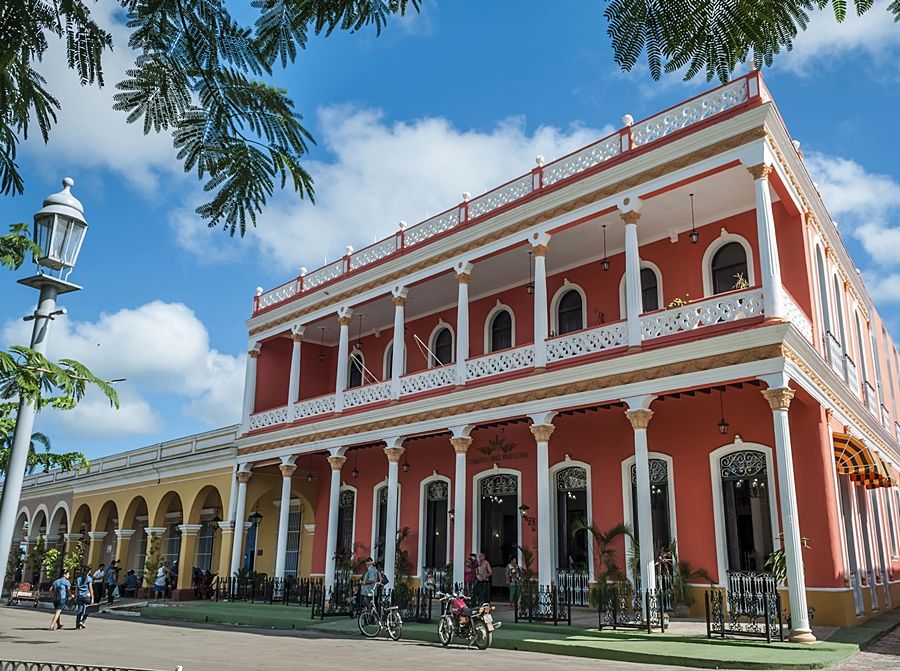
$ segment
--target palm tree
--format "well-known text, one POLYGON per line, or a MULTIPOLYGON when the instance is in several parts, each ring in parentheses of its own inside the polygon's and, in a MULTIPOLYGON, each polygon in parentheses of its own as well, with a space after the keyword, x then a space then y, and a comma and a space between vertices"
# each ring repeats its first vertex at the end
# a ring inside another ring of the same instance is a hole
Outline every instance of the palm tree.
POLYGON ((600 529, 593 523, 588 523, 585 517, 580 517, 573 521, 571 529, 572 533, 587 532, 591 536, 595 551, 595 559, 598 564, 598 570, 596 584, 591 593, 591 605, 597 608, 610 587, 627 582, 627 576, 619 564, 619 556, 614 544, 619 538, 634 538, 633 529, 629 524, 620 523, 605 531, 600 529))
MULTIPOLYGON (((26 474, 31 474, 40 467, 43 472, 57 467, 63 470, 77 470, 89 467, 89 463, 81 452, 53 453, 50 438, 41 432, 34 432, 31 437, 26 465, 26 474)), ((13 432, 11 431, 4 435, 0 434, 0 476, 5 476, 12 448, 13 438, 13 432)))

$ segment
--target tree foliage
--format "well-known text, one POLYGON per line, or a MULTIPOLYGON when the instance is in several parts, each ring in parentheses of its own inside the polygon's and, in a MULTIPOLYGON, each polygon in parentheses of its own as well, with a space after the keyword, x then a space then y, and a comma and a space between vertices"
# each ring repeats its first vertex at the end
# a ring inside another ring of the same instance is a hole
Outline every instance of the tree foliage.
MULTIPOLYGON (((251 26, 235 18, 223 0, 116 0, 126 12, 130 46, 137 54, 134 66, 117 85, 114 108, 126 113, 128 122, 142 124, 144 133, 170 131, 177 157, 186 172, 196 172, 210 198, 196 210, 211 227, 220 226, 243 235, 276 189, 290 185, 301 198, 314 198, 313 179, 301 164, 312 139, 287 92, 262 80, 271 76, 274 65, 287 66, 307 44, 311 35, 329 35, 336 30, 355 32, 371 25, 379 35, 391 16, 419 10, 421 0, 250 0, 257 17, 251 26)), ((39 67, 53 37, 65 40, 68 64, 83 85, 104 85, 103 54, 113 46, 111 34, 93 20, 90 5, 82 0, 7 0, 0 4, 0 194, 20 194, 25 187, 16 160, 17 143, 36 125, 45 143, 60 111, 60 103, 47 88, 39 67)))
MULTIPOLYGON (((685 81, 703 72, 708 81, 717 78, 723 82, 727 81, 739 63, 752 59, 756 67, 770 66, 778 53, 791 50, 797 34, 807 28, 811 11, 826 9, 830 5, 837 21, 843 22, 847 15, 849 3, 858 16, 872 9, 875 0, 749 0, 608 0, 605 16, 608 22, 607 32, 612 41, 615 62, 629 72, 645 52, 652 78, 659 79, 663 72, 670 73, 684 70, 685 81)), ((900 0, 893 0, 888 9, 896 21, 900 20, 900 0)))

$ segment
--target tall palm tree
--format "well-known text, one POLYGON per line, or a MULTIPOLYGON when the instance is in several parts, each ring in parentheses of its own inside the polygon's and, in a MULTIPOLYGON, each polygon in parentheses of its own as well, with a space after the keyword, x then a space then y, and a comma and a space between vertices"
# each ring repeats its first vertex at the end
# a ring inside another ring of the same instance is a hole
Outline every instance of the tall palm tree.
MULTIPOLYGON (((77 470, 89 467, 89 463, 81 452, 53 453, 50 438, 41 432, 34 432, 31 437, 26 465, 26 474, 30 474, 39 468, 44 471, 59 467, 63 470, 77 470)), ((13 432, 11 431, 5 435, 0 434, 0 476, 5 476, 12 448, 13 438, 13 432)))
POLYGON ((630 525, 622 523, 616 525, 606 530, 602 530, 594 523, 588 523, 585 517, 581 517, 574 520, 571 526, 572 533, 587 532, 591 536, 595 551, 595 560, 598 564, 598 571, 596 577, 596 585, 591 594, 592 605, 597 606, 609 587, 627 581, 627 577, 619 563, 619 554, 614 545, 618 539, 627 537, 634 539, 633 529, 630 525))

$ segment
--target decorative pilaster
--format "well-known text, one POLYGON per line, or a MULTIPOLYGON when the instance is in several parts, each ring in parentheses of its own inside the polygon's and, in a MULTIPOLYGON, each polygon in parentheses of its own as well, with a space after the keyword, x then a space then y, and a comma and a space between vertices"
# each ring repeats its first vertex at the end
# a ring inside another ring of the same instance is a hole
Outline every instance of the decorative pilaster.
MULTIPOLYGON (((537 452, 536 467, 537 493, 538 572, 538 579, 539 585, 550 585, 553 581, 553 550, 550 495, 549 456, 549 440, 555 429, 554 425, 549 423, 531 424, 530 429, 536 441, 537 452)), ((546 423, 549 418, 542 418, 546 423)))
POLYGON ((384 566, 383 570, 391 585, 394 585, 396 562, 396 542, 398 522, 398 489, 399 461, 404 451, 402 444, 402 438, 393 438, 387 441, 387 446, 383 449, 388 461, 387 510, 385 537, 384 566))
POLYGON ((229 575, 234 537, 235 522, 231 520, 223 520, 218 523, 219 533, 221 539, 219 553, 219 560, 216 572, 221 576, 227 576, 229 575))
POLYGON ((639 347, 642 340, 642 332, 640 318, 643 309, 642 302, 641 273, 637 225, 640 219, 640 212, 636 210, 630 210, 619 213, 621 218, 625 224, 625 263, 626 267, 625 278, 627 344, 632 348, 639 347))
POLYGON ((261 343, 256 342, 251 344, 248 353, 245 378, 242 423, 242 433, 249 431, 249 418, 253 414, 255 407, 255 402, 257 378, 257 360, 261 352, 261 343))
POLYGON ((241 554, 243 549, 244 527, 243 523, 246 513, 246 507, 247 485, 252 474, 251 470, 238 470, 235 475, 237 479, 238 485, 237 501, 235 509, 235 530, 233 540, 231 559, 231 568, 230 575, 236 575, 241 567, 241 554))
POLYGON ((136 532, 134 529, 117 529, 113 531, 117 537, 115 559, 124 565, 128 563, 131 538, 133 537, 136 532))
POLYGON ((287 546, 292 478, 296 468, 292 457, 283 460, 279 467, 282 475, 282 483, 279 514, 279 523, 277 535, 277 541, 274 577, 283 579, 285 575, 287 546))
POLYGON ((305 328, 300 325, 294 325, 291 329, 292 347, 287 405, 288 405, 288 418, 293 417, 293 404, 296 403, 299 397, 299 391, 301 360, 301 348, 303 339, 305 332, 305 328))
POLYGON ((775 226, 768 177, 773 169, 771 165, 763 163, 747 167, 754 181, 756 215, 760 260, 761 279, 765 318, 770 319, 783 319, 785 315, 785 304, 775 226))
POLYGON ((404 287, 398 287, 393 291, 394 315, 391 367, 391 399, 399 399, 401 392, 401 377, 403 373, 403 365, 405 346, 405 307, 407 300, 408 290, 404 287))
POLYGON ((337 360, 336 383, 335 412, 340 413, 343 409, 343 395, 348 383, 349 370, 348 366, 349 360, 349 327, 351 323, 353 311, 348 307, 344 307, 339 310, 338 315, 338 321, 340 329, 338 355, 337 360))
POLYGON ((191 586, 192 577, 191 572, 195 564, 198 535, 202 527, 202 524, 182 524, 177 527, 181 534, 181 538, 178 563, 179 571, 177 582, 177 588, 180 590, 188 590, 191 586))
POLYGON ((469 284, 473 267, 472 263, 459 263, 456 268, 456 277, 458 285, 457 319, 456 338, 456 385, 462 385, 466 384, 466 360, 469 356, 469 284))
POLYGON ((531 240, 533 250, 535 267, 534 274, 534 364, 535 368, 545 368, 547 361, 548 315, 547 282, 546 267, 546 256, 549 246, 550 236, 542 233, 531 240))
MULTIPOLYGON (((463 584, 466 553, 465 541, 466 537, 467 479, 466 456, 473 439, 467 435, 461 435, 449 439, 455 455, 454 496, 453 502, 454 516, 453 541, 453 583, 458 584, 463 584)), ((457 433, 465 433, 461 431, 457 433)))
POLYGON ((339 504, 339 500, 341 481, 341 470, 347 458, 343 456, 331 455, 327 459, 331 469, 331 477, 329 498, 328 523, 326 545, 325 579, 324 585, 327 596, 333 588, 335 577, 335 558, 337 543, 339 504))
POLYGON ((100 532, 96 531, 92 531, 87 533, 90 539, 90 543, 88 547, 87 564, 95 569, 102 560, 103 547, 108 532, 104 531, 100 532))
POLYGON ((790 641, 800 643, 814 643, 816 639, 811 630, 809 621, 798 514, 791 441, 788 417, 788 410, 795 392, 786 386, 786 380, 782 375, 776 384, 781 383, 785 386, 768 388, 761 392, 770 405, 773 415, 776 455, 784 550, 787 570, 788 588, 792 625, 790 641))
MULTIPOLYGON (((647 430, 653 411, 645 407, 634 407, 625 412, 632 426, 634 434, 634 450, 635 454, 639 557, 641 585, 641 603, 644 604, 643 591, 656 589, 650 481, 647 430)), ((642 399, 633 401, 633 405, 648 405, 652 399, 642 399)))

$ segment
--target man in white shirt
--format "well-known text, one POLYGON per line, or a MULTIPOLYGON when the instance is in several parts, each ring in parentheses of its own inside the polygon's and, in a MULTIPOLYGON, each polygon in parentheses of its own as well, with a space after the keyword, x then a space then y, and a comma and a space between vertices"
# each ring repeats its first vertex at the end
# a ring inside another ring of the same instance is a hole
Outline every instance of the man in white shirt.
POLYGON ((104 580, 106 565, 101 563, 96 571, 93 573, 92 578, 93 581, 95 602, 98 603, 103 599, 105 586, 104 584, 104 580))
POLYGON ((379 572, 371 557, 367 557, 365 562, 366 564, 366 570, 363 576, 360 593, 366 600, 367 605, 375 595, 377 586, 380 582, 380 577, 379 572))

